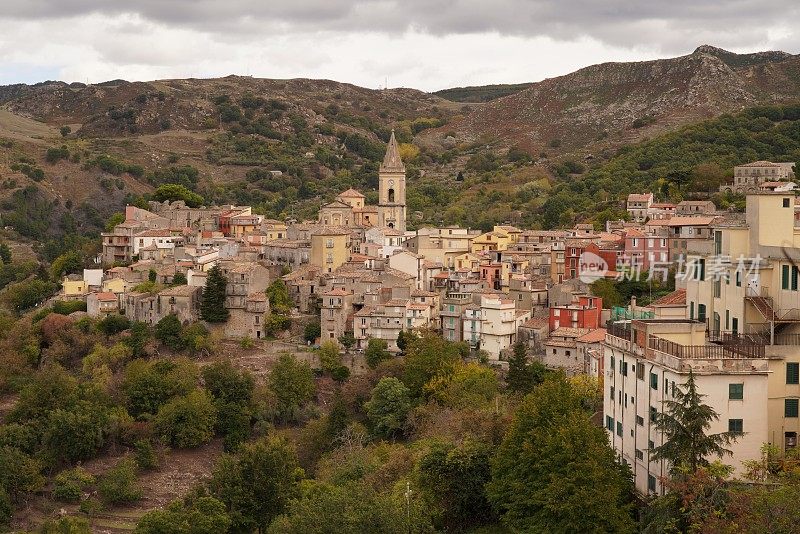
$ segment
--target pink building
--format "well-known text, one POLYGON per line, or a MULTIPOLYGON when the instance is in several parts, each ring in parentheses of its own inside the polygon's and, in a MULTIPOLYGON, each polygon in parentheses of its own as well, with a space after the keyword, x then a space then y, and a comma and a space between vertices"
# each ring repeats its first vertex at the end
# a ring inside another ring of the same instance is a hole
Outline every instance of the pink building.
MULTIPOLYGON (((668 240, 666 236, 662 237, 652 235, 648 235, 636 229, 630 229, 626 231, 625 242, 625 263, 627 268, 637 268, 643 271, 650 271, 655 264, 656 269, 666 270, 669 256, 668 240)), ((658 273, 653 271, 653 275, 659 274, 663 276, 664 272, 658 273)))

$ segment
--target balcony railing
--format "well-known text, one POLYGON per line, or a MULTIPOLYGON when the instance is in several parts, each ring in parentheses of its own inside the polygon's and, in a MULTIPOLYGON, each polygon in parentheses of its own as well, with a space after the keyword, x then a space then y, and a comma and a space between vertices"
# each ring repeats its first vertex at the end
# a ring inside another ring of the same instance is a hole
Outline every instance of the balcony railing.
POLYGON ((630 341, 631 339, 631 334, 630 323, 615 323, 609 321, 606 326, 607 334, 630 341))
POLYGON ((684 345, 651 335, 648 342, 648 348, 657 351, 662 352, 683 359, 746 359, 765 358, 765 345, 750 342, 700 345, 684 345))

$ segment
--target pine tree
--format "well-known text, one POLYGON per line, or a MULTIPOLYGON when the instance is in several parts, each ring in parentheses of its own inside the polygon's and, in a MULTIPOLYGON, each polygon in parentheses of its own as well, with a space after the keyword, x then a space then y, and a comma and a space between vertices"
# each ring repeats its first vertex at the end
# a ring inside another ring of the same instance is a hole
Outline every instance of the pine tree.
POLYGON ((673 472, 688 467, 693 474, 699 467, 709 465, 708 456, 731 456, 732 452, 724 447, 737 439, 737 433, 727 432, 707 435, 706 433, 712 422, 719 418, 718 413, 711 407, 701 402, 705 395, 698 393, 694 376, 690 369, 688 381, 675 391, 675 400, 665 400, 665 410, 657 414, 655 420, 655 427, 664 434, 665 440, 663 444, 653 449, 650 453, 652 460, 669 460, 673 472))
POLYGON ((543 381, 546 373, 546 369, 541 363, 537 362, 528 363, 527 358, 527 350, 523 342, 518 342, 514 345, 513 354, 509 362, 509 368, 506 378, 506 383, 509 390, 518 393, 529 393, 539 384, 543 381))
POLYGON ((201 310, 201 317, 208 322, 223 322, 227 320, 229 316, 229 312, 225 307, 225 299, 227 280, 218 266, 214 266, 208 271, 206 285, 202 295, 201 310))

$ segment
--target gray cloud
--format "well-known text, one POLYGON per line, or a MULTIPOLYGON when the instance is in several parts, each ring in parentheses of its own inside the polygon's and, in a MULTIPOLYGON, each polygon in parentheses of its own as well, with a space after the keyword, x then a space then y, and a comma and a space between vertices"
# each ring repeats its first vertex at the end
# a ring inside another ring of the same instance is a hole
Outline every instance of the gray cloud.
MULTIPOLYGON (((0 18, 35 20, 79 17, 95 14, 110 16, 132 14, 157 24, 225 35, 227 39, 256 35, 287 34, 294 32, 366 32, 402 33, 410 29, 434 35, 494 32, 504 35, 532 37, 544 36, 568 42, 580 37, 590 37, 610 45, 627 47, 644 46, 668 52, 685 51, 702 42, 728 47, 755 48, 772 41, 776 29, 785 28, 800 15, 800 6, 796 0, 431 0, 72 0, 27 0, 19 2, 0 2, 0 18)), ((793 33, 780 41, 792 44, 798 41, 793 33)))

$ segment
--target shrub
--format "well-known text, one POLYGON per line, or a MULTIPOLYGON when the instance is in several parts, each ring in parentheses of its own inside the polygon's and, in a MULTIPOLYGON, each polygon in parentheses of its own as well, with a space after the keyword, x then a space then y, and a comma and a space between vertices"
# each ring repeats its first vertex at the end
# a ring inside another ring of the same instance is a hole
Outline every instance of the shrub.
POLYGON ((52 493, 53 498, 59 501, 74 503, 80 500, 85 487, 95 483, 95 477, 79 466, 75 468, 62 471, 54 478, 52 493))
POLYGON ((60 133, 62 137, 67 137, 72 131, 70 126, 65 125, 60 128, 60 133))
POLYGON ((107 335, 113 335, 123 331, 130 327, 130 321, 124 315, 116 314, 112 314, 105 317, 97 323, 97 329, 107 335))
POLYGON ((160 408, 154 420, 154 425, 157 433, 166 443, 172 446, 182 448, 193 448, 210 441, 214 434, 214 428, 216 421, 216 410, 210 396, 206 390, 197 389, 185 396, 175 398, 160 408))
POLYGON ((117 463, 114 467, 101 476, 98 486, 98 492, 103 502, 107 504, 119 504, 137 501, 143 496, 143 492, 137 483, 137 468, 135 460, 131 458, 124 458, 117 463))
POLYGON ((138 468, 144 470, 150 470, 158 467, 158 458, 151 442, 146 439, 141 439, 136 441, 134 445, 135 451, 135 458, 138 468))

